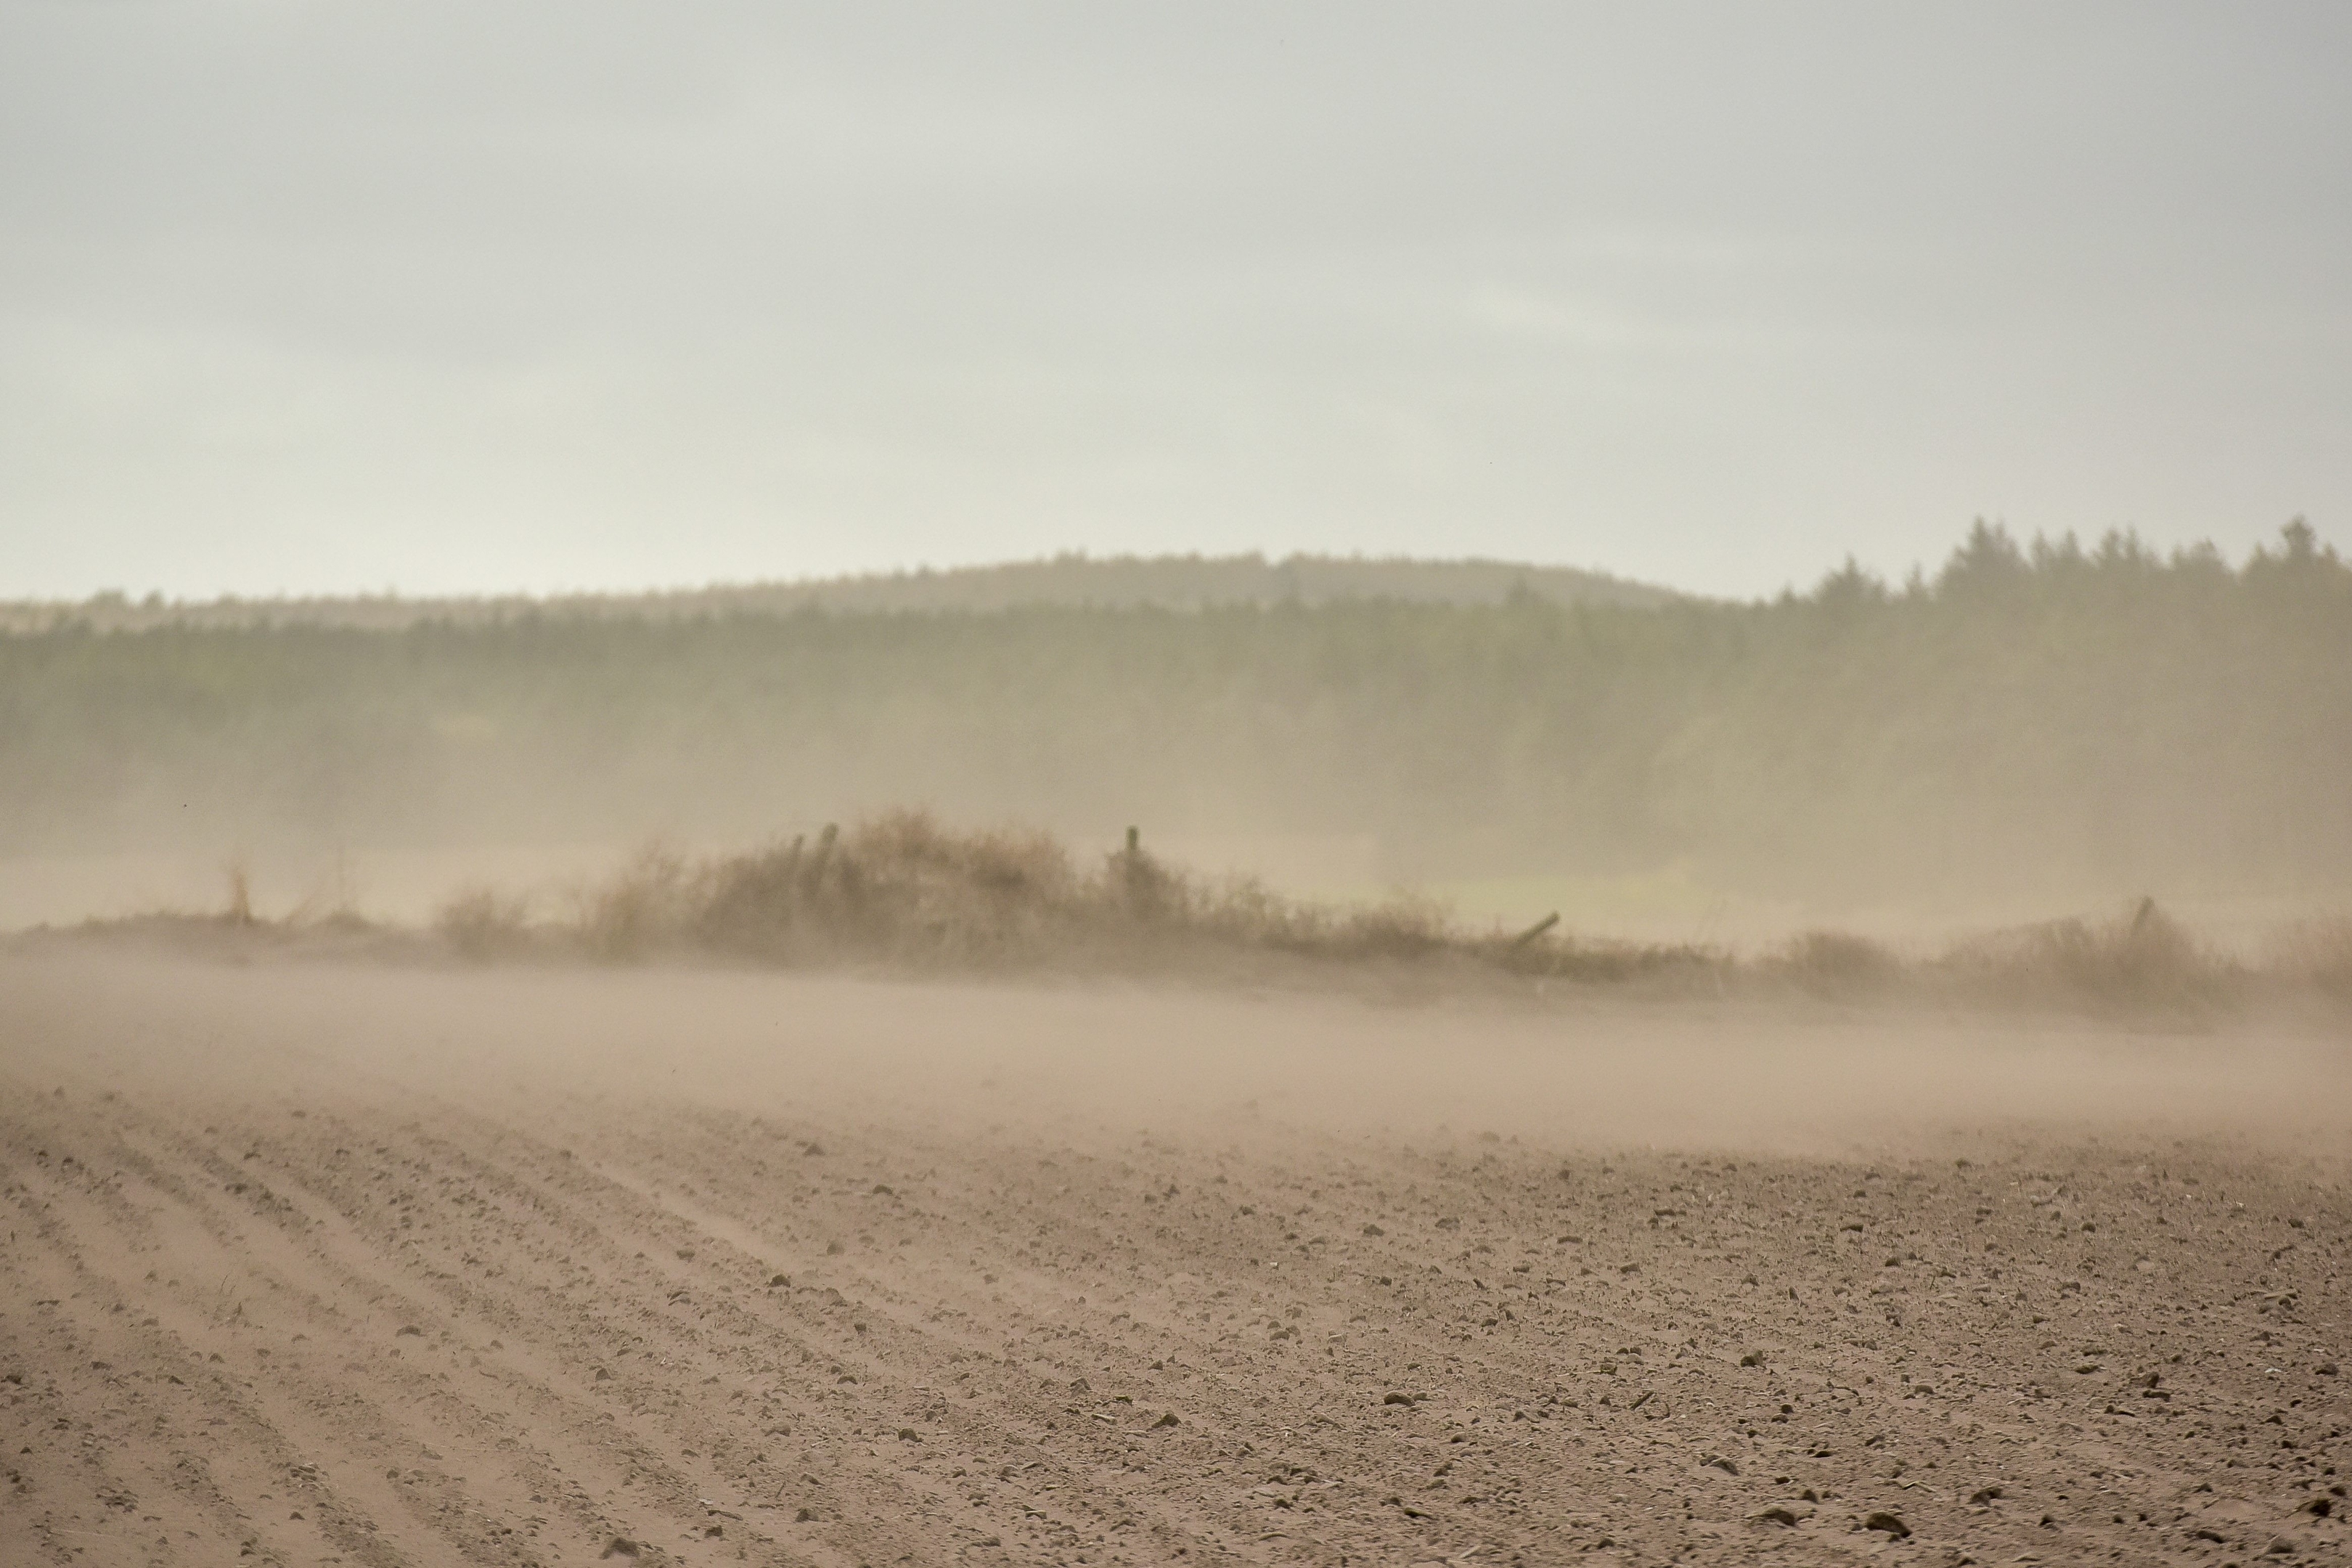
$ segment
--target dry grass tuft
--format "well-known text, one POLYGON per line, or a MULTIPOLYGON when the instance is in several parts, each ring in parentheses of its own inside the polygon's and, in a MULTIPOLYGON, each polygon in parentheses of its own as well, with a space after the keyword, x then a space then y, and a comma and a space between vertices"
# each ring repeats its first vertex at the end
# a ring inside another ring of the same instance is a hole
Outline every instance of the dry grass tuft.
POLYGON ((674 942, 674 934, 694 909, 696 873, 680 855, 661 846, 649 846, 605 881, 575 893, 572 934, 593 956, 609 961, 638 961, 674 942))
POLYGON ((2145 897, 2127 912, 2105 922, 2063 920, 1991 933, 1962 942, 1927 966, 1925 978, 1979 1000, 2092 1005, 2128 1011, 2201 1011, 2242 998, 2251 978, 2243 967, 2203 943, 2145 897))
POLYGON ((2352 915, 2299 921, 2274 934, 2266 954, 2266 967, 2275 974, 2340 1001, 2352 1002, 2352 915))
POLYGON ((435 930, 457 955, 479 963, 515 957, 530 950, 534 943, 530 919, 530 901, 523 897, 504 895, 488 887, 464 889, 442 906, 436 916, 435 930))
POLYGON ((1906 966, 1895 952, 1876 942, 1849 933, 1819 930, 1805 931, 1760 962, 1763 973, 1780 979, 1810 995, 1832 1000, 1852 1000, 1886 994, 1899 987, 1906 978, 1906 966))

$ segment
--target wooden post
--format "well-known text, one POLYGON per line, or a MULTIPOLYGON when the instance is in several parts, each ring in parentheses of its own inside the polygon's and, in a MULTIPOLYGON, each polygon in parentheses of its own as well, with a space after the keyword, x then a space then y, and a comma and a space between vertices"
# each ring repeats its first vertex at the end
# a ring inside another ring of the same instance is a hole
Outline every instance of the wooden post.
POLYGON ((1516 937, 1511 945, 1515 948, 1524 948, 1542 936, 1559 923, 1560 917, 1557 911, 1553 911, 1516 937))
POLYGON ((803 885, 814 888, 820 883, 828 867, 838 835, 836 824, 827 823, 822 830, 814 852, 802 873, 803 885))

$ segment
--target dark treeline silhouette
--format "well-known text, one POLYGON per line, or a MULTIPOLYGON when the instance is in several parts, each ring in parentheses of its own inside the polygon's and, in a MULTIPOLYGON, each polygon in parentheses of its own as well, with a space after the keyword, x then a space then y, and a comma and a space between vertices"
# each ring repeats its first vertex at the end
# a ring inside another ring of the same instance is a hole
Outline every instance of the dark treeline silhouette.
POLYGON ((109 592, 84 601, 0 601, 0 633, 39 631, 78 624, 97 630, 150 630, 169 627, 246 628, 305 626, 391 630, 429 622, 480 624, 549 614, 567 618, 669 619, 816 608, 843 613, 990 611, 1046 605, 1190 609, 1225 605, 1318 604, 1371 598, 1444 604, 1496 604, 1516 594, 1532 594, 1553 602, 1654 605, 1678 597, 1669 591, 1582 569, 1475 559, 1440 561, 1297 555, 1101 557, 1067 553, 1045 559, 989 565, 624 594, 583 593, 541 598, 520 595, 440 598, 376 595, 185 601, 109 592))
POLYGON ((2238 566, 2207 547, 2160 556, 2127 535, 2020 544, 1981 523, 1938 573, 1891 585, 1848 566, 1808 592, 1762 603, 1562 604, 1526 592, 1487 605, 1358 600, 1169 607, 1039 605, 986 613, 738 613, 640 618, 542 614, 377 630, 310 626, 103 632, 71 625, 0 638, 0 854, 270 844, 373 846, 604 839, 662 832, 730 842, 904 804, 930 806, 950 821, 1029 823, 1095 843, 1139 820, 1154 833, 1350 835, 1371 838, 1392 876, 1614 872, 1685 861, 1724 886, 1865 898, 2242 893, 2336 898, 2352 880, 2352 572, 2300 521, 2238 566))

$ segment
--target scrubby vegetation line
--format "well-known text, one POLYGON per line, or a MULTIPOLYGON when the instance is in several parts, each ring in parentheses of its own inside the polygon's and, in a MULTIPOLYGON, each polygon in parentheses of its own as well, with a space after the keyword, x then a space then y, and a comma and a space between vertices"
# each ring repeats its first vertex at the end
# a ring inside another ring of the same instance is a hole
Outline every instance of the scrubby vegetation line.
POLYGON ((1524 930, 1471 927, 1436 901, 1402 892, 1382 902, 1331 903, 1287 897, 1248 877, 1204 878, 1153 856, 1131 830, 1125 847, 1087 858, 1034 829, 952 830, 923 810, 893 810, 853 826, 698 859, 651 846, 600 879, 551 890, 469 886, 444 901, 426 930, 377 924, 349 909, 306 904, 275 919, 257 913, 234 867, 226 906, 215 914, 155 913, 19 933, 11 945, 126 940, 244 961, 258 952, 479 964, 706 964, 914 976, 1121 974, 1198 982, 1339 984, 1385 978, 1430 988, 1664 999, 1807 997, 1838 1003, 2043 1008, 2177 1019, 2215 1017, 2264 1003, 2316 1003, 2332 1016, 2352 1016, 2352 916, 2300 920, 2279 929, 2253 958, 2206 942, 2145 897, 2105 918, 2072 917, 1965 935, 1930 951, 1906 952, 1858 933, 1814 929, 1750 952, 1702 942, 1637 942, 1572 931, 1553 915, 1524 930))
POLYGON ((2248 963, 2202 942, 2147 899, 2107 920, 2067 919, 1971 936, 1927 955, 1907 956, 1864 936, 1816 930, 1753 955, 1709 945, 1619 942, 1561 930, 1555 916, 1522 931, 1467 929, 1438 904, 1405 896, 1378 904, 1331 905, 1286 898, 1247 878, 1203 879, 1154 858, 1131 832, 1124 848, 1084 861, 1045 834, 1023 830, 950 832, 925 812, 893 811, 852 828, 696 861, 656 848, 546 910, 513 894, 476 888, 447 902, 435 928, 452 952, 478 963, 552 956, 625 963, 697 956, 806 968, 882 965, 895 970, 1183 972, 1227 960, 1269 957, 1331 970, 1360 966, 1668 995, 1797 994, 1843 1001, 1905 999, 2195 1012, 2300 994, 2352 1005, 2352 921, 2307 921, 2283 931, 2262 961, 2248 963))

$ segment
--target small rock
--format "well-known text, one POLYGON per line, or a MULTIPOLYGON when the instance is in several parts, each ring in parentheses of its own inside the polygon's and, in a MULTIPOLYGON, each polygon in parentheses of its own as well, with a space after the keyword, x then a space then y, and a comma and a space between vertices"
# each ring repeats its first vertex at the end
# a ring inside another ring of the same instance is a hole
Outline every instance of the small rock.
POLYGON ((1765 1510, 1756 1517, 1759 1522, 1767 1522, 1787 1527, 1794 1527, 1799 1521, 1798 1516, 1790 1509, 1777 1505, 1765 1510))
POLYGON ((2002 1488, 1998 1485, 1983 1487, 1971 1494, 1969 1500, 1971 1504, 1981 1505, 2000 1499, 2005 1495, 2002 1488))
POLYGON ((1900 1516, 1889 1511, 1877 1511, 1867 1515, 1863 1523, 1865 1530, 1882 1531, 1895 1539, 1907 1538, 1912 1532, 1900 1516))
POLYGON ((1384 1405, 1412 1405, 1414 1402, 1413 1396, 1401 1392, 1391 1392, 1385 1395, 1382 1402, 1384 1405))
POLYGON ((1385 1235, 1384 1228, 1375 1223, 1368 1223, 1362 1226, 1361 1234, 1367 1237, 1381 1237, 1385 1235))
POLYGON ((1762 1352, 1751 1352, 1743 1355, 1739 1363, 1740 1367, 1761 1367, 1765 1365, 1765 1357, 1762 1352))
POLYGON ((608 1543, 600 1557, 608 1559, 615 1556, 633 1559, 639 1555, 640 1548, 637 1543, 627 1538, 614 1536, 609 1540, 608 1543))
POLYGON ((395 1333, 395 1337, 417 1336, 421 1338, 423 1331, 419 1327, 413 1325, 406 1325, 400 1328, 395 1333))
POLYGON ((1714 1468, 1732 1476, 1737 1476, 1740 1473, 1735 1462, 1725 1457, 1716 1456, 1702 1460, 1703 1468, 1714 1468))
POLYGON ((776 1273, 772 1275, 767 1283, 770 1288, 782 1288, 790 1286, 791 1280, 787 1275, 781 1273, 776 1273))
POLYGON ((1181 1424, 1179 1418, 1171 1413, 1163 1415, 1158 1421, 1153 1424, 1153 1429, 1174 1427, 1181 1424))
POLYGON ((697 1255, 697 1250, 691 1247, 682 1247, 676 1249, 676 1256, 682 1260, 693 1260, 697 1255))
POLYGON ((795 1522, 811 1522, 815 1521, 816 1517, 813 1510, 804 1507, 797 1510, 795 1516, 795 1522))

